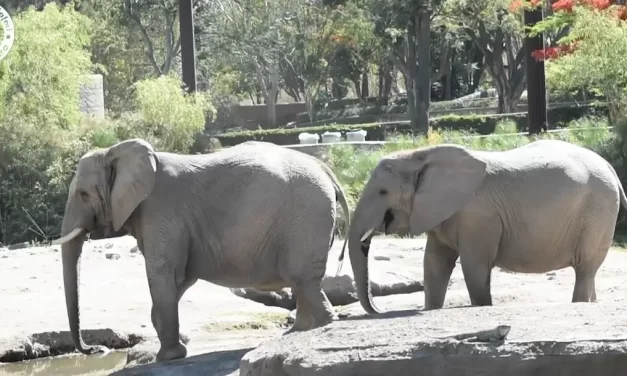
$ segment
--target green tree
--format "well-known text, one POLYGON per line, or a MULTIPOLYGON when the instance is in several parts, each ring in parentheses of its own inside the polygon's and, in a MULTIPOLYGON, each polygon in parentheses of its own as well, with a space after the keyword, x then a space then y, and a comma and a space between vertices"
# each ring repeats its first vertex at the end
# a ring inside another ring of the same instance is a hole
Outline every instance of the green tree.
POLYGON ((60 7, 51 2, 40 11, 31 8, 14 16, 17 35, 12 51, 0 64, 0 151, 0 242, 5 244, 34 238, 45 239, 58 233, 60 220, 64 208, 68 177, 71 172, 70 167, 79 155, 87 150, 87 146, 77 135, 81 117, 78 98, 81 76, 90 72, 91 66, 89 50, 90 20, 70 7, 60 7))
POLYGON ((54 3, 49 3, 41 12, 31 8, 17 15, 14 19, 17 36, 12 51, 4 60, 0 61, 0 122, 9 114, 23 121, 43 127, 52 127, 66 129, 74 127, 79 123, 81 115, 79 109, 79 88, 83 76, 91 72, 92 66, 88 49, 90 38, 91 19, 66 6, 61 8, 54 3))
POLYGON ((386 50, 387 57, 404 76, 407 93, 408 110, 412 127, 416 131, 423 133, 428 132, 430 101, 431 103, 432 61, 432 29, 441 22, 440 16, 442 8, 442 0, 423 0, 419 1, 397 0, 392 1, 374 0, 369 0, 368 5, 376 24, 375 33, 381 38, 386 50))
POLYGON ((522 94, 526 87, 526 71, 525 52, 523 48, 523 27, 521 14, 507 11, 511 0, 448 0, 446 4, 446 10, 449 28, 462 30, 481 51, 484 57, 486 70, 496 88, 498 95, 498 113, 514 112, 522 94))
POLYGON ((610 120, 613 124, 626 115, 624 110, 627 103, 627 71, 625 67, 627 63, 627 23, 616 18, 616 7, 600 11, 586 7, 574 7, 570 33, 561 40, 562 52, 557 48, 550 49, 561 56, 549 56, 546 64, 548 85, 553 90, 564 92, 571 92, 585 87, 604 96, 610 107, 610 120), (566 48, 575 40, 576 48, 566 48))

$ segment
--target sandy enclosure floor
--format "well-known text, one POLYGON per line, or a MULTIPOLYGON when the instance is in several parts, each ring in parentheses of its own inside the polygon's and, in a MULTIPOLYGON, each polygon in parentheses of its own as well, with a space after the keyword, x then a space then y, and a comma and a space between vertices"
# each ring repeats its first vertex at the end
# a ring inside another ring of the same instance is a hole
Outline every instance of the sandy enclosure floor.
MULTIPOLYGON (((83 329, 108 328, 155 337, 155 332, 150 321, 151 304, 142 254, 129 251, 137 244, 132 237, 86 242, 81 265, 81 324, 83 329), (116 254, 120 257, 106 258, 108 253, 116 254)), ((63 288, 61 257, 58 247, 42 247, 0 252, 0 297, 0 351, 18 338, 31 333, 68 330, 63 288)), ((269 307, 235 296, 226 288, 200 281, 186 292, 179 305, 181 329, 190 339, 190 354, 213 350, 257 345, 264 340, 279 335, 284 330, 219 330, 233 323, 257 320, 261 317, 284 315, 288 312, 282 308, 269 307)), ((495 267, 492 276, 493 305, 508 305, 570 302, 574 283, 574 271, 570 268, 544 274, 529 275, 504 272, 495 267)), ((599 303, 623 304, 627 296, 627 252, 612 249, 597 275, 596 284, 599 303)), ((415 271, 417 280, 422 280, 422 263, 424 239, 377 238, 372 242, 371 257, 383 256, 405 258, 407 267, 415 271)), ((420 309, 423 304, 423 292, 374 298, 376 305, 383 310, 404 309, 420 309)), ((454 270, 444 306, 450 307, 469 305, 469 300, 459 264, 454 270)), ((357 303, 336 309, 362 314, 361 306, 357 303)), ((329 259, 336 259, 342 242, 336 241, 329 259)), ((351 268, 348 256, 345 261, 344 270, 351 268)))

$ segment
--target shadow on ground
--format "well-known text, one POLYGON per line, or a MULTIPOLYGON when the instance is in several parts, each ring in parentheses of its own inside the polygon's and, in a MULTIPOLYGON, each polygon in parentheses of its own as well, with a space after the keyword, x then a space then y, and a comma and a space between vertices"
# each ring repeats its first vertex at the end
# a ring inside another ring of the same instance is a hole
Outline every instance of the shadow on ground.
POLYGON ((110 374, 110 376, 147 376, 168 375, 205 376, 226 376, 239 374, 240 361, 243 356, 255 348, 247 348, 234 350, 220 351, 187 357, 182 359, 166 362, 147 364, 121 370, 110 374))

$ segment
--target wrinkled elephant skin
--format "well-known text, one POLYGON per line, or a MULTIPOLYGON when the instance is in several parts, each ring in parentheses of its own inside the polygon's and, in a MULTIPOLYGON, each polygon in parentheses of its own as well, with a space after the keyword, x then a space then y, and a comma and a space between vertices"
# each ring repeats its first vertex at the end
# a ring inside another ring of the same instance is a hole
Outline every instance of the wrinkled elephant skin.
POLYGON ((367 182, 356 206, 349 230, 349 253, 360 302, 368 313, 378 312, 372 301, 368 272, 368 254, 372 237, 377 232, 417 235, 427 233, 424 264, 425 309, 437 309, 443 306, 450 276, 459 258, 471 303, 477 306, 493 305, 490 287, 491 270, 495 266, 514 272, 527 273, 542 273, 567 267, 574 268, 576 279, 571 302, 596 302, 595 277, 611 245, 620 206, 627 209, 627 199, 616 173, 609 163, 593 151, 563 141, 541 140, 504 152, 476 151, 456 145, 447 144, 393 153, 381 158, 367 182))
POLYGON ((252 287, 266 292, 290 286, 297 302, 298 312, 292 331, 307 330, 327 324, 337 317, 321 287, 336 222, 336 201, 348 213, 346 198, 335 176, 323 162, 304 153, 263 142, 248 142, 208 155, 184 155, 155 151, 149 143, 140 139, 130 139, 109 148, 88 153, 81 158, 70 186, 63 222, 61 239, 64 282, 68 318, 75 347, 84 355, 107 350, 103 347, 86 346, 80 334, 77 265, 87 233, 99 238, 132 234, 145 258, 146 272, 153 304, 151 318, 160 342, 157 361, 186 357, 187 350, 179 338, 178 302, 185 291, 200 279, 231 288, 252 287))

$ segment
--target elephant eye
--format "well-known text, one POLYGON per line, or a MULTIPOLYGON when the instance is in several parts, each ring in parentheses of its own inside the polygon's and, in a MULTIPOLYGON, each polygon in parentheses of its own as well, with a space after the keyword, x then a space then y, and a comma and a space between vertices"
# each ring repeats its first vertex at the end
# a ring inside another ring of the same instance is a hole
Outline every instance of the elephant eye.
POLYGON ((380 195, 383 196, 387 195, 388 191, 385 189, 381 189, 379 192, 380 195))

